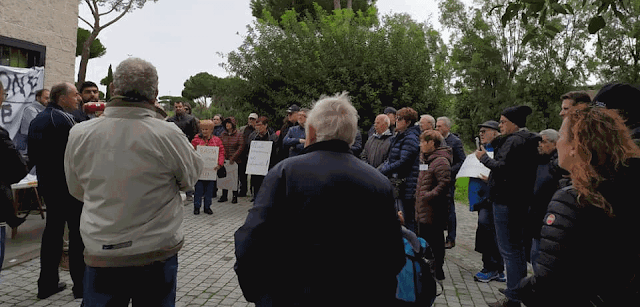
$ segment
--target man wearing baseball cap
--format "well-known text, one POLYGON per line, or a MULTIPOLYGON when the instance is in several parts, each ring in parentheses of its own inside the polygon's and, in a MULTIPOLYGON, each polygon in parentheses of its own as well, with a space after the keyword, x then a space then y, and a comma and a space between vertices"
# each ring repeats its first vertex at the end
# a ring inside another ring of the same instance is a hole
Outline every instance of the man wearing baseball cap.
POLYGON ((640 146, 640 89, 632 85, 625 83, 611 83, 606 85, 594 96, 593 103, 594 105, 604 107, 610 109, 614 109, 618 110, 621 116, 625 119, 625 123, 630 130, 632 137, 636 144, 640 146))
POLYGON ((247 197, 248 184, 246 170, 246 163, 248 156, 249 147, 248 145, 249 139, 249 135, 255 131, 255 125, 256 121, 259 117, 257 113, 250 113, 248 117, 248 124, 240 128, 239 131, 243 136, 245 144, 241 157, 242 161, 246 162, 238 164, 240 187, 238 193, 238 197, 247 197))

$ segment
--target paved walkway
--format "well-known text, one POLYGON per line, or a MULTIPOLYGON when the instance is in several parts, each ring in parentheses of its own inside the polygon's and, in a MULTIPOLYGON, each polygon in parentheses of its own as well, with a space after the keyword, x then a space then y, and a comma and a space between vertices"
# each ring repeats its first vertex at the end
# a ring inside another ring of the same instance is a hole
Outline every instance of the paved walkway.
MULTIPOLYGON (((240 198, 238 204, 214 202, 213 210, 214 214, 210 216, 203 213, 197 216, 193 215, 193 208, 190 204, 185 206, 185 217, 183 225, 185 234, 185 244, 178 257, 179 261, 177 296, 177 306, 254 306, 245 300, 239 287, 233 267, 235 261, 233 235, 236 229, 241 226, 251 205, 248 198, 240 198)), ((444 292, 436 301, 434 306, 486 306, 486 302, 493 302, 502 297, 497 289, 505 287, 505 283, 493 282, 486 284, 473 281, 473 274, 481 269, 480 255, 473 251, 475 232, 477 220, 477 213, 468 211, 466 205, 456 205, 458 217, 458 230, 457 247, 446 251, 444 292)), ((39 269, 39 258, 33 259, 3 270, 0 274, 0 307, 11 306, 62 306, 77 307, 82 303, 80 299, 74 300, 70 289, 71 281, 68 271, 60 272, 61 281, 67 282, 69 288, 43 301, 36 298, 39 269)))

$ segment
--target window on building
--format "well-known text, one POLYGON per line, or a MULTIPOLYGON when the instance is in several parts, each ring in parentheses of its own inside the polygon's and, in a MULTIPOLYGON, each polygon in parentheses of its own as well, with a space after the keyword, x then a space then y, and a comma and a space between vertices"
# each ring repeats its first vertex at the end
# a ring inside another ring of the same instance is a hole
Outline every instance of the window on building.
POLYGON ((26 68, 37 66, 44 66, 45 64, 46 47, 44 46, 21 40, 0 36, 0 65, 15 67, 26 68))

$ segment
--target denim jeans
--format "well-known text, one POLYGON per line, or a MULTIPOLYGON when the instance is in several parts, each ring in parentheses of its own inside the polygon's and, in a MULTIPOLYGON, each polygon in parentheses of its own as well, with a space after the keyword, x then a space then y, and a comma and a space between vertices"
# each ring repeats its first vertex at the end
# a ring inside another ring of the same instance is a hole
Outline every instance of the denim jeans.
POLYGON ((204 209, 210 209, 212 202, 213 196, 215 189, 215 185, 216 181, 202 180, 198 180, 195 187, 194 202, 194 207, 199 209, 201 206, 203 196, 204 198, 204 209))
POLYGON ((175 306, 176 295, 178 262, 176 254, 169 259, 138 267, 93 267, 87 266, 85 271, 84 298, 83 302, 85 307, 127 306, 131 300, 133 306, 154 306, 171 307, 175 306))
POLYGON ((505 292, 505 296, 512 300, 518 300, 514 291, 521 279, 526 277, 527 271, 527 266, 525 257, 524 234, 524 227, 526 223, 526 213, 528 208, 522 208, 521 203, 513 203, 509 205, 494 203, 493 206, 497 241, 499 249, 506 267, 507 287, 505 292))

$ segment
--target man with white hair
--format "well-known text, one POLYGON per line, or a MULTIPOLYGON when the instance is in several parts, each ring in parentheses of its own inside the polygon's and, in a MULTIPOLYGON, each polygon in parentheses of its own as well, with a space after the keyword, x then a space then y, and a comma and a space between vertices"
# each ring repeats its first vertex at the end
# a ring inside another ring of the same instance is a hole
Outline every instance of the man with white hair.
POLYGON ((139 58, 128 58, 119 64, 115 71, 112 85, 113 97, 101 117, 76 125, 70 132, 64 158, 66 179, 71 194, 76 198, 84 201, 80 230, 86 248, 84 256, 87 266, 85 273, 84 304, 90 306, 128 305, 131 299, 134 305, 157 306, 175 306, 178 264, 177 255, 185 240, 180 226, 184 216, 180 191, 190 190, 195 184, 203 168, 203 161, 176 125, 157 118, 155 104, 158 91, 158 74, 153 65, 139 58))
POLYGON ((235 270, 245 298, 259 306, 366 306, 371 305, 392 306, 395 294, 398 274, 405 262, 401 229, 394 205, 393 187, 385 176, 350 153, 349 147, 355 140, 358 116, 347 95, 343 93, 332 97, 322 97, 308 114, 306 125, 306 145, 305 154, 283 160, 269 171, 244 224, 235 234, 236 258, 235 270), (376 252, 367 253, 372 247, 376 252))
POLYGON ((389 129, 390 124, 390 120, 388 116, 384 114, 380 114, 375 118, 374 125, 375 132, 367 141, 361 156, 362 160, 366 162, 370 165, 376 168, 386 160, 389 153, 391 142, 391 138, 393 135, 389 129))
POLYGON ((420 120, 419 122, 421 131, 423 132, 427 130, 434 130, 436 125, 436 121, 434 117, 428 114, 425 114, 421 115, 420 120))
POLYGON ((447 235, 445 244, 445 248, 449 249, 455 247, 457 220, 455 210, 454 196, 455 194, 455 178, 463 163, 466 157, 461 140, 454 134, 450 132, 452 125, 451 120, 447 117, 438 117, 436 123, 436 128, 443 136, 447 145, 453 149, 453 162, 451 165, 451 178, 453 178, 450 188, 449 203, 449 220, 447 224, 447 235))

